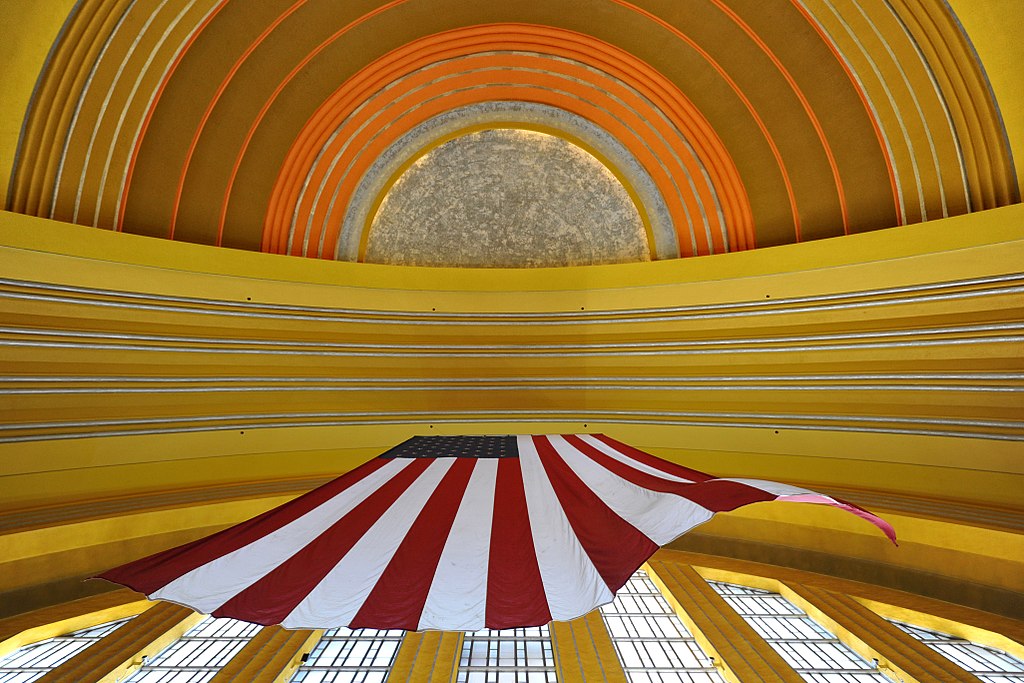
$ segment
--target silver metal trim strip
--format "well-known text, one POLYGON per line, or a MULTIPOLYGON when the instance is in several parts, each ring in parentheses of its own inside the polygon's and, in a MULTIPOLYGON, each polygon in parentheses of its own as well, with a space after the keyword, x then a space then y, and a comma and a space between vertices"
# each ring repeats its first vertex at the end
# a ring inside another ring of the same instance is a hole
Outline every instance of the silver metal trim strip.
POLYGON ((603 356, 675 356, 750 353, 783 353, 931 347, 973 344, 1024 343, 1024 335, 915 341, 810 345, 800 346, 775 346, 755 347, 641 350, 643 349, 584 349, 573 352, 557 351, 520 351, 513 347, 500 351, 469 351, 458 349, 450 351, 423 351, 412 349, 389 352, 359 351, 352 350, 338 351, 204 347, 145 346, 134 344, 118 344, 0 340, 0 346, 34 348, 73 348, 77 349, 187 353, 234 354, 244 355, 334 357, 462 358, 484 358, 516 356, 521 358, 540 357, 565 358, 603 356))
POLYGON ((19 299, 122 308, 258 318, 357 323, 406 324, 412 321, 420 325, 490 325, 497 321, 504 325, 558 325, 586 323, 593 324, 644 322, 667 322, 679 319, 707 319, 776 314, 813 312, 1016 294, 1024 293, 1024 274, 1007 275, 931 284, 870 290, 848 293, 675 307, 661 307, 590 311, 480 313, 460 312, 395 311, 297 306, 156 295, 44 284, 0 278, 0 285, 47 291, 59 291, 137 300, 141 303, 66 297, 0 290, 0 298, 19 299), (903 297, 894 295, 1017 282, 1023 282, 1019 285, 903 297), (172 306, 143 302, 154 301, 194 305, 172 306), (332 313, 336 315, 313 315, 316 313, 332 313), (894 298, 869 299, 887 296, 894 298))
POLYGON ((1024 430, 1024 422, 849 416, 821 416, 724 413, 719 414, 649 411, 476 411, 451 418, 452 413, 439 413, 423 411, 286 414, 279 415, 280 422, 241 422, 237 420, 276 419, 271 415, 117 420, 102 420, 90 422, 36 423, 34 427, 1 425, 0 431, 142 425, 151 424, 181 424, 175 427, 51 433, 17 436, 0 436, 1 443, 215 431, 248 430, 262 428, 293 428, 396 424, 450 424, 578 422, 582 423, 635 424, 855 432, 974 438, 1010 441, 1024 441, 1024 432, 1018 434, 947 429, 918 429, 881 426, 891 424, 1024 430), (812 424, 790 422, 786 420, 804 420, 812 424), (197 422, 207 423, 202 426, 185 426, 197 422))

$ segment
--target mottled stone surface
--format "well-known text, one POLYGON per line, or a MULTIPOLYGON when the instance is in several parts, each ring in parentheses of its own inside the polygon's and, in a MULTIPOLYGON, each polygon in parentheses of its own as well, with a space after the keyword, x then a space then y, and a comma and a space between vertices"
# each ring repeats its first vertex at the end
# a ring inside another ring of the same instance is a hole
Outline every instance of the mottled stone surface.
POLYGON ((561 138, 531 131, 500 129, 469 134, 450 141, 427 153, 405 172, 387 194, 371 224, 366 255, 367 262, 435 266, 488 267, 528 267, 577 265, 650 260, 646 233, 635 205, 614 175, 589 153, 561 138))
MULTIPOLYGON (((545 128, 561 131, 567 140, 581 140, 588 148, 597 151, 639 197, 638 206, 645 211, 649 230, 648 239, 652 259, 678 258, 680 254, 676 231, 665 200, 647 170, 619 140, 592 122, 566 110, 538 103, 519 101, 485 101, 448 110, 417 125, 381 152, 360 180, 347 208, 334 257, 339 260, 357 261, 360 257, 362 238, 377 208, 377 200, 388 187, 388 183, 410 158, 414 158, 438 139, 455 137, 471 128, 518 128, 541 131, 545 128)), ((322 200, 334 206, 333 192, 328 188, 315 190, 322 200)), ((367 144, 377 138, 375 134, 367 144)))

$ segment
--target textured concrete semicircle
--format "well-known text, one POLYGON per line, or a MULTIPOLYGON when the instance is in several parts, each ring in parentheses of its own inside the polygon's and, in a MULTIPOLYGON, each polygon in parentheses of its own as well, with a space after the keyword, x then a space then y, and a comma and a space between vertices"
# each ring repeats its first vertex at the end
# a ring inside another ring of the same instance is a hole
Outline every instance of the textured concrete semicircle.
POLYGON ((537 267, 649 261, 651 249, 641 216, 629 193, 610 170, 591 154, 565 139, 543 133, 517 129, 490 129, 464 134, 429 151, 413 163, 389 189, 371 223, 365 254, 366 262, 429 266, 496 267, 537 267))

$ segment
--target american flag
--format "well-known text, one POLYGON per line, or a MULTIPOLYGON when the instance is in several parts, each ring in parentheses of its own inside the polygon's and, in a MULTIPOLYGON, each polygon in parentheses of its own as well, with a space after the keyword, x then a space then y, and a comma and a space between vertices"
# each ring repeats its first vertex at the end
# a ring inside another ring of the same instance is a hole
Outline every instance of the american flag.
POLYGON ((892 526, 861 508, 808 490, 769 481, 713 477, 669 462, 600 434, 581 435, 414 437, 335 480, 288 503, 212 536, 112 569, 100 577, 131 587, 151 597, 186 605, 204 613, 291 628, 349 628, 474 630, 520 627, 576 618, 609 601, 634 571, 660 547, 719 513, 753 503, 773 500, 827 504, 850 511, 878 526, 895 542, 892 526))

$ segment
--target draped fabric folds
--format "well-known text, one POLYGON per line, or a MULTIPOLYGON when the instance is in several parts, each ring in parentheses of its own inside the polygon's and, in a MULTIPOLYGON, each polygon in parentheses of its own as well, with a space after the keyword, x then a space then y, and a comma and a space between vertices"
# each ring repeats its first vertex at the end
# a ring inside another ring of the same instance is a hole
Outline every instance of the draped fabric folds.
POLYGON ((264 514, 213 535, 110 570, 100 576, 150 596, 186 605, 204 613, 291 628, 350 628, 471 630, 528 626, 578 617, 605 603, 658 548, 719 513, 753 503, 773 500, 825 504, 844 509, 873 523, 895 542, 892 528, 883 520, 856 506, 804 489, 763 480, 718 478, 668 462, 603 435, 415 437, 325 485, 264 514))

